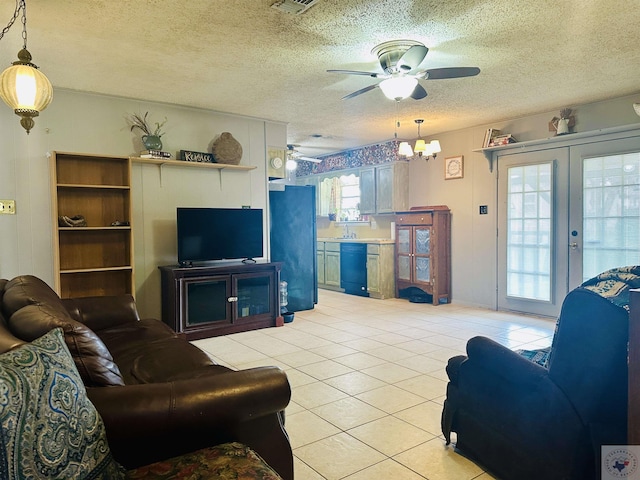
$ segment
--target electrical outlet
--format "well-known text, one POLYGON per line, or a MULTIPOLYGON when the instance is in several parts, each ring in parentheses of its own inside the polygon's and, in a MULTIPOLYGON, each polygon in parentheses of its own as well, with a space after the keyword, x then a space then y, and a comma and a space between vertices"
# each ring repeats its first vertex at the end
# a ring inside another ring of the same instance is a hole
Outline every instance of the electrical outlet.
POLYGON ((0 200, 0 214, 14 214, 16 213, 15 208, 15 200, 0 200))

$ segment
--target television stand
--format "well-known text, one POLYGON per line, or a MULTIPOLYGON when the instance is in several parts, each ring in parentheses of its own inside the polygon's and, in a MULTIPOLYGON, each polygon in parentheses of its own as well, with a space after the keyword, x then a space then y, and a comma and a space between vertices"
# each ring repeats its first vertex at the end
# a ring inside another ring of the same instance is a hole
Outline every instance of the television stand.
POLYGON ((266 262, 246 263, 238 262, 201 266, 196 265, 188 266, 174 265, 160 266, 162 295, 162 321, 178 333, 184 333, 188 340, 192 340, 282 325, 283 321, 280 311, 278 290, 281 266, 280 262, 266 262))

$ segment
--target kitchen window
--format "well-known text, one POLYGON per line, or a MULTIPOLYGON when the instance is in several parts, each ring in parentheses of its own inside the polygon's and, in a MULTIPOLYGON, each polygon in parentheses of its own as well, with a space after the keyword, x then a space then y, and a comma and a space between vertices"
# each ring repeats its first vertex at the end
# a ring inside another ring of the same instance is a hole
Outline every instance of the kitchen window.
POLYGON ((360 213, 360 180, 359 175, 352 173, 351 174, 329 177, 321 181, 319 185, 320 199, 320 209, 319 214, 322 216, 335 214, 335 220, 339 222, 353 222, 368 221, 360 213))

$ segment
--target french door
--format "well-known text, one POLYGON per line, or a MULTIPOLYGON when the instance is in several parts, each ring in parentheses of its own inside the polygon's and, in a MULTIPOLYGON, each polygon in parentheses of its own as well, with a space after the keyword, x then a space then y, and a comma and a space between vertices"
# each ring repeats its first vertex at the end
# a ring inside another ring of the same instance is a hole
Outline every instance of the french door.
POLYGON ((566 293, 594 275, 613 267, 640 264, 640 133, 631 131, 572 145, 498 157, 498 308, 557 317, 566 293))
POLYGON ((568 251, 566 247, 567 227, 569 167, 569 155, 566 147, 498 157, 498 309, 525 312, 549 316, 555 316, 567 291, 567 275, 568 251))

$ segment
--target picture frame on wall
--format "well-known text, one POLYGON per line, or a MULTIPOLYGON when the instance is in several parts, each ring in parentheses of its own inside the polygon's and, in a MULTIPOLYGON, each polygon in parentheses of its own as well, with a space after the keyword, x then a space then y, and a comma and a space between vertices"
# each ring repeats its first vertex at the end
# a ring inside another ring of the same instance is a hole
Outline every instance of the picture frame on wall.
POLYGON ((445 162, 444 166, 445 172, 445 180, 456 179, 463 178, 464 174, 464 164, 463 157, 461 154, 460 156, 450 157, 445 158, 445 162))

